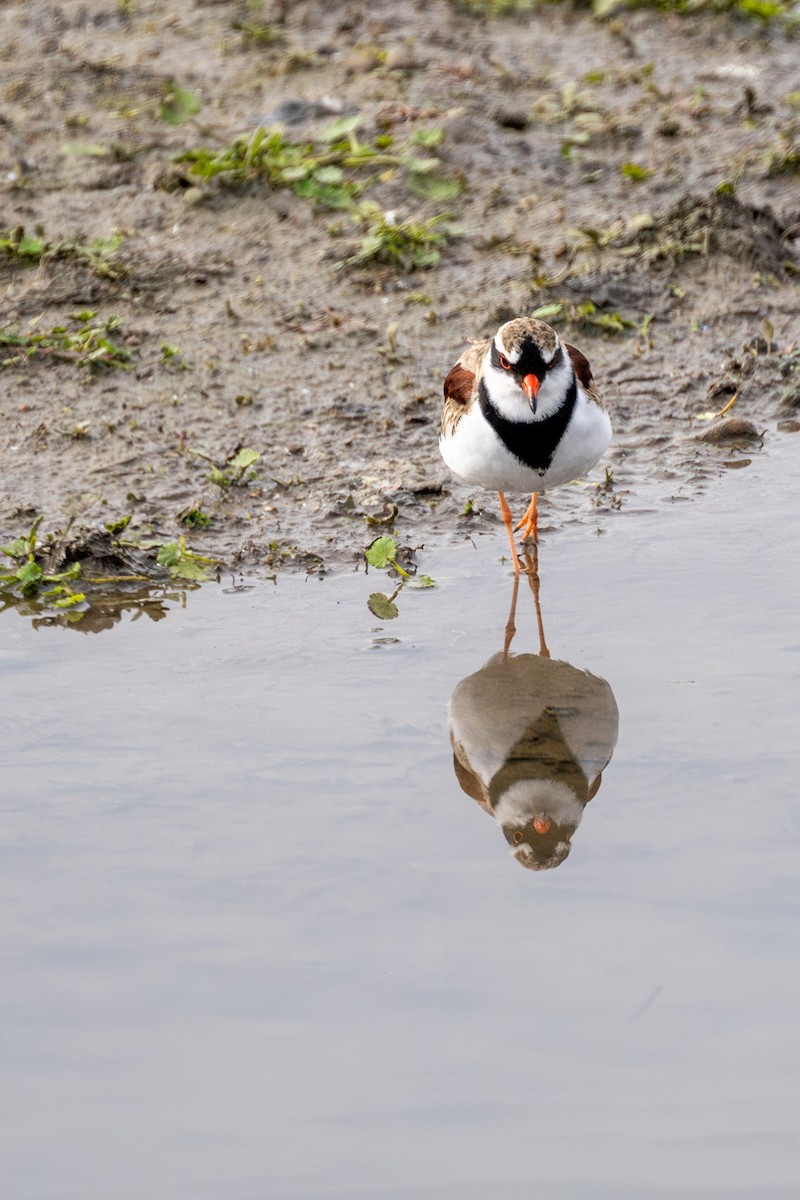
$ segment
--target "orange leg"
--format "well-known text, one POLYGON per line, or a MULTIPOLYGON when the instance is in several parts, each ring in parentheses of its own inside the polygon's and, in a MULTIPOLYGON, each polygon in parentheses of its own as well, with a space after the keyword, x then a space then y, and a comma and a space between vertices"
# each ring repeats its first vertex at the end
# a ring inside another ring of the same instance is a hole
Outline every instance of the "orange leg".
POLYGON ((525 528, 522 537, 522 541, 531 538, 538 543, 537 520, 537 510, 538 492, 533 492, 531 501, 524 515, 515 527, 515 531, 525 528))
POLYGON ((520 578, 516 575, 514 581, 512 597, 512 601, 506 626, 505 631, 503 658, 507 659, 511 643, 516 632, 515 616, 520 578))
POLYGON ((538 571, 538 545, 534 550, 533 557, 526 553, 524 557, 526 561, 529 584, 533 595, 538 629, 540 646, 539 655, 546 658, 550 658, 550 652, 546 642, 540 603, 539 592, 540 577, 538 571))
POLYGON ((506 500, 505 495, 502 491, 498 493, 499 497, 502 518, 507 530, 514 568, 515 575, 519 576, 521 572, 521 566, 515 543, 512 522, 512 516, 506 500))

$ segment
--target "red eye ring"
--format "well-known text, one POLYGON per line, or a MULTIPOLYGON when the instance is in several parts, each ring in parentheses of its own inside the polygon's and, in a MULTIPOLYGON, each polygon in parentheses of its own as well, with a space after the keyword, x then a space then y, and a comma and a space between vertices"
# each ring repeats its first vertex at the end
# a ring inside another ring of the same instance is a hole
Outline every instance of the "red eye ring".
POLYGON ((506 357, 501 354, 499 357, 499 361, 501 366, 504 370, 511 370, 511 365, 509 361, 506 357))

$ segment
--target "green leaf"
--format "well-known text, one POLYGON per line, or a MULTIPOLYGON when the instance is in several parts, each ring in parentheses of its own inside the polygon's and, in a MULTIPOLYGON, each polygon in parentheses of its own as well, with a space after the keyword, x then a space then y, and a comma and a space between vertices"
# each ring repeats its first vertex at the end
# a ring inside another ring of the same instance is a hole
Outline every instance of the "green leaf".
POLYGON ((25 556, 28 552, 28 539, 17 538, 8 546, 0 548, 5 555, 14 558, 19 558, 25 556))
POLYGON ((426 174, 412 173, 409 183, 409 189, 416 195, 437 203, 442 203, 455 199, 462 190, 462 185, 459 180, 451 178, 444 178, 436 174, 426 174))
POLYGON ((184 511, 178 515, 178 519, 189 528, 206 527, 212 524, 213 518, 206 514, 199 508, 191 508, 184 511))
POLYGON ((210 481, 221 487, 225 487, 229 486, 231 481, 227 475, 218 468, 213 466, 209 477, 210 481))
POLYGON ((202 107, 201 101, 190 92, 181 87, 173 80, 170 84, 165 84, 164 98, 159 110, 159 115, 164 122, 176 126, 182 124, 198 113, 202 107))
POLYGON ((414 157, 407 161, 408 169, 415 174, 429 174, 436 171, 441 167, 441 163, 439 159, 435 157, 418 158, 414 157))
POLYGON ((432 148, 438 145, 442 141, 444 134, 442 128, 426 128, 416 130, 412 135, 411 141, 416 144, 421 145, 427 148, 432 148))
POLYGON ((157 555, 157 563, 168 568, 172 578, 204 582, 210 577, 206 564, 213 565, 213 560, 205 558, 186 549, 184 540, 182 537, 179 543, 168 543, 162 546, 157 555))
POLYGON ((343 171, 339 166, 329 165, 317 169, 314 173, 314 178, 319 184, 332 185, 342 183, 345 177, 343 171))
POLYGON ((20 584, 25 588, 34 586, 43 578, 43 572, 40 566, 34 560, 30 560, 16 571, 16 577, 20 584))
POLYGON ((362 118, 360 114, 341 117, 334 121, 319 133, 318 137, 319 141, 327 143, 335 142, 341 140, 346 137, 356 129, 361 122, 362 118))
POLYGON ((436 585, 434 580, 428 575, 424 574, 416 576, 409 580, 408 585, 409 587, 422 589, 435 587, 436 585))
POLYGON ((177 543, 166 543, 160 549, 157 556, 157 563, 171 569, 179 560, 181 556, 181 545, 177 543))
POLYGON ((372 542, 365 552, 367 562, 378 569, 384 569, 393 562, 397 552, 397 543, 392 537, 382 536, 372 542))
POLYGON ((390 597, 384 593, 379 592, 371 593, 368 599, 368 607, 371 613, 381 620, 390 620, 399 617, 399 610, 390 597))
POLYGON ((68 608, 85 601, 87 596, 83 593, 72 593, 54 601, 53 605, 55 608, 64 609, 68 608))
POLYGON ((202 582, 207 581, 210 577, 208 569, 192 556, 182 555, 176 564, 170 567, 170 573, 173 578, 202 582))
POLYGON ((105 524, 105 529, 113 536, 114 536, 124 531, 127 527, 132 519, 131 514, 128 514, 114 522, 105 524))
POLYGON ((544 320, 560 315, 563 310, 563 303, 559 302, 551 302, 536 309, 532 314, 533 318, 544 320))
POLYGON ((624 162, 620 168, 621 173, 624 177, 636 182, 642 181, 653 175, 653 170, 642 166, 633 162, 624 162))
POLYGON ((248 467, 252 465, 259 460, 261 456, 260 452, 250 448, 242 448, 237 453, 227 464, 228 469, 243 471, 248 467))
POLYGON ((72 580, 78 578, 81 573, 81 566, 80 562, 73 562, 62 572, 55 575, 49 575, 44 578, 49 581, 68 580, 72 580))
POLYGON ((15 247, 15 251, 19 256, 34 257, 40 257, 44 250, 46 244, 42 238, 33 238, 23 235, 15 247))

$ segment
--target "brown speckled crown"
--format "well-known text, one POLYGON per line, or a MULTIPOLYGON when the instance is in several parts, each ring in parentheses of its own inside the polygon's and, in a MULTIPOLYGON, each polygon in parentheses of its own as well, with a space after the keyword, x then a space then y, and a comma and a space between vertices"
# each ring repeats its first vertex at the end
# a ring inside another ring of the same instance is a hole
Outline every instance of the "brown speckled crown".
POLYGON ((522 317, 511 320, 499 328, 499 338, 507 353, 512 359, 516 359, 522 351, 524 340, 533 339, 538 345, 543 358, 546 362, 550 360, 557 346, 557 336, 554 330, 544 322, 530 317, 522 317))

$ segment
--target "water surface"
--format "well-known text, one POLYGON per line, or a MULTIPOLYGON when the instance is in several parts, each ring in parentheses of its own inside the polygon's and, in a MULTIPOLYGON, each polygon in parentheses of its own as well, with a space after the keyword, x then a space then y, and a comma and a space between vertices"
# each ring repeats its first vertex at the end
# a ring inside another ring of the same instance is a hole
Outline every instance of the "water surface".
MULTIPOLYGON (((400 618, 381 627, 365 604, 383 576, 284 577, 237 592, 210 585, 170 603, 166 620, 125 620, 96 637, 40 627, 10 612, 0 622, 3 667, 2 1016, 4 1193, 18 1200, 245 1200, 310 1197, 473 1198, 795 1197, 800 1183, 797 757, 800 665, 797 613, 800 489, 790 437, 689 505, 658 504, 651 513, 548 534, 540 553, 542 615, 552 657, 607 681, 619 711, 619 740, 560 867, 532 873, 515 862, 498 823, 457 783, 446 720, 454 689, 502 648, 512 588, 500 531, 473 544, 429 545, 419 557, 438 587, 399 595, 400 618)), ((536 654, 539 644, 532 595, 522 584, 512 654, 536 654)))

